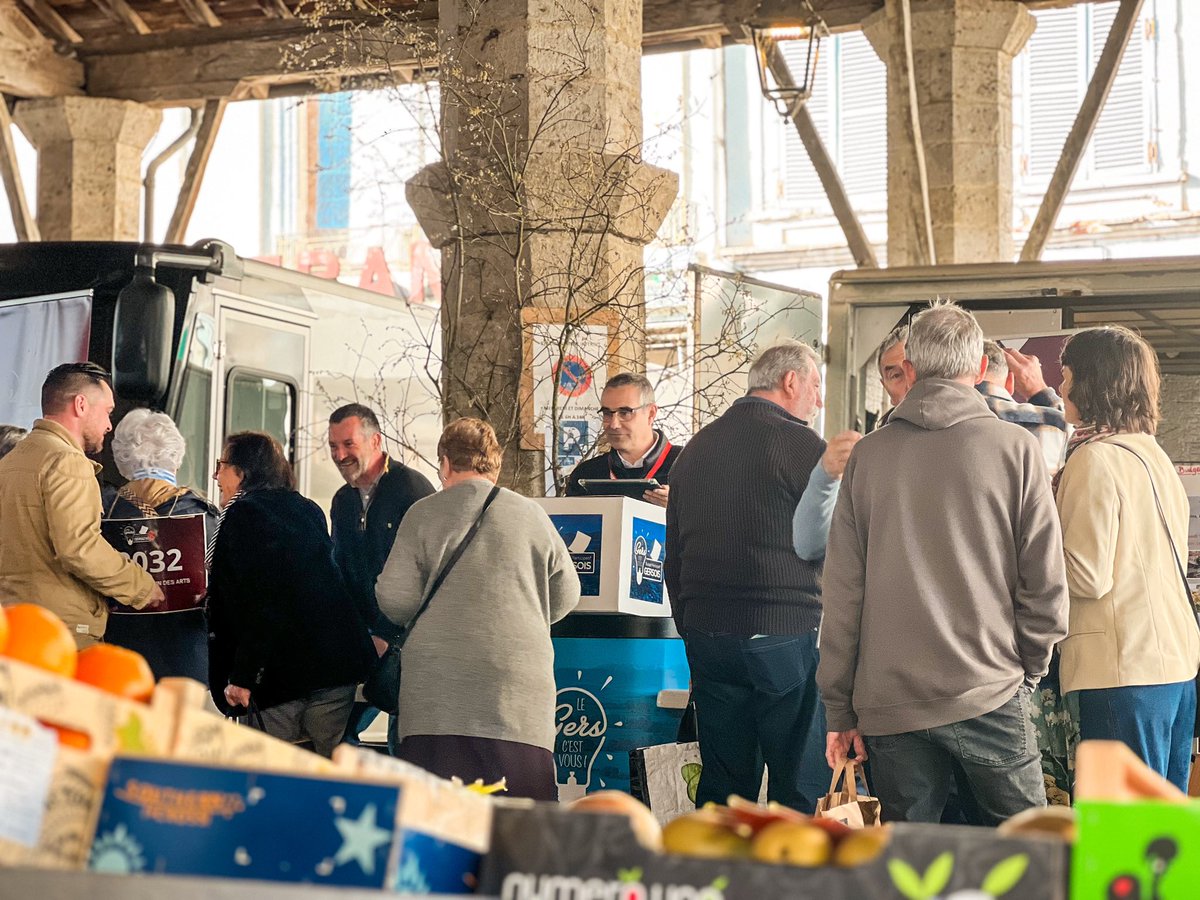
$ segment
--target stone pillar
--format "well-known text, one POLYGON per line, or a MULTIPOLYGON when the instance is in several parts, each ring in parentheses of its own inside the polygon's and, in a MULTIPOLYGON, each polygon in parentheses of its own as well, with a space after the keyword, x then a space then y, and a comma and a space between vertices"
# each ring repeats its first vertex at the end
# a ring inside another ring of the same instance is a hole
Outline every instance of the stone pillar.
POLYGON ((62 241, 140 240, 141 156, 160 125, 161 111, 134 102, 114 99, 71 96, 23 101, 16 105, 14 120, 38 152, 37 179, 37 219, 43 240, 62 241))
MULTIPOLYGON (((912 0, 912 36, 915 78, 927 169, 937 264, 1007 261, 1012 260, 1012 60, 1033 33, 1036 21, 1021 3, 990 0, 912 0)), ((915 265, 926 260, 924 215, 911 122, 901 7, 898 0, 887 0, 886 6, 863 21, 864 32, 888 69, 888 265, 915 265)))
POLYGON ((1169 374, 1163 376, 1161 390, 1161 418, 1157 435, 1160 444, 1175 464, 1200 464, 1200 376, 1169 374))
POLYGON ((442 377, 446 418, 472 414, 492 422, 505 449, 503 483, 529 494, 542 494, 545 459, 541 435, 522 430, 522 380, 530 387, 522 321, 523 312, 550 322, 608 318, 616 328, 616 358, 608 360, 608 371, 645 368, 642 248, 653 238, 678 190, 677 176, 641 162, 641 0, 444 0, 439 6, 443 158, 408 181, 407 197, 430 241, 443 252, 442 377))

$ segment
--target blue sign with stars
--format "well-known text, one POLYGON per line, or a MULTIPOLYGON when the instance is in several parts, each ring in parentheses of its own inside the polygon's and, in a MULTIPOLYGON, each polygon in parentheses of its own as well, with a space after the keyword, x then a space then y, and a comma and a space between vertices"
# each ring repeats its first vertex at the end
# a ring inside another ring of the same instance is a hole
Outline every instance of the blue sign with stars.
POLYGON ((374 888, 387 887, 389 858, 396 839, 396 817, 401 788, 374 784, 253 772, 146 759, 118 758, 112 764, 89 862, 92 871, 210 876, 374 888))

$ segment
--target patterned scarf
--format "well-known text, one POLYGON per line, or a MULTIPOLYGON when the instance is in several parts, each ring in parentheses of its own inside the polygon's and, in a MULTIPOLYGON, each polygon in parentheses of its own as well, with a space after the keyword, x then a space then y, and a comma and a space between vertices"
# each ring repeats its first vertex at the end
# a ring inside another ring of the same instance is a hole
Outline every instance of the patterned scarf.
POLYGON ((1064 463, 1052 477, 1052 489, 1055 495, 1057 494, 1062 476, 1073 453, 1081 446, 1091 441, 1116 433, 1110 429, 1094 426, 1080 426, 1075 429, 1068 441, 1064 463))
POLYGON ((211 572, 212 559, 216 543, 216 539, 227 512, 244 494, 244 491, 238 490, 230 499, 228 503, 220 510, 215 528, 209 541, 206 547, 206 566, 211 572))

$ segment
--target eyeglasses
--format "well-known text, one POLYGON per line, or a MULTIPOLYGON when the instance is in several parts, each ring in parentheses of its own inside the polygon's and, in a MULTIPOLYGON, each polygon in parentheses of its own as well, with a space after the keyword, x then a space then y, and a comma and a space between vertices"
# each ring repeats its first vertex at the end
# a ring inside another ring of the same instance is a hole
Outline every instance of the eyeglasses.
POLYGON ((622 422, 626 422, 630 420, 636 412, 646 408, 651 404, 644 404, 637 407, 619 407, 615 409, 611 409, 604 407, 600 407, 598 411, 599 418, 603 421, 615 419, 622 422))
POLYGON ((215 480, 218 477, 220 470, 223 465, 229 465, 229 463, 221 458, 216 458, 212 476, 215 480))

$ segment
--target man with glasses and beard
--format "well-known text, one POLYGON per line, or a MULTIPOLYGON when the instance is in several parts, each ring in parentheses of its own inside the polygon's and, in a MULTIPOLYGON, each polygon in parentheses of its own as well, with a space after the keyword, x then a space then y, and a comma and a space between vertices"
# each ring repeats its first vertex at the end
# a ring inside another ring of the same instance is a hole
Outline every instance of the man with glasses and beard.
MULTIPOLYGON (((331 459, 347 483, 334 496, 330 514, 335 557, 353 598, 370 630, 377 651, 382 657, 390 641, 398 637, 396 626, 380 613, 375 594, 375 582, 391 550, 398 526, 410 507, 417 501, 435 492, 428 478, 384 453, 379 423, 373 409, 353 402, 339 408, 330 415, 328 438, 331 459)), ((359 702, 351 713, 345 740, 357 744, 357 735, 375 719, 379 711, 368 704, 359 702)), ((389 745, 394 744, 395 722, 389 728, 389 745)))
POLYGON ((586 479, 655 479, 662 487, 644 492, 642 500, 666 508, 669 490, 667 484, 671 467, 683 448, 672 444, 661 430, 654 426, 658 411, 652 385, 645 376, 631 373, 620 373, 609 380, 602 391, 599 414, 605 440, 611 449, 605 454, 580 462, 571 473, 566 496, 588 496, 580 481, 586 479))
POLYGON ((0 603, 36 602, 58 615, 71 630, 80 650, 103 640, 109 615, 106 597, 136 609, 159 604, 165 595, 148 573, 113 549, 101 534, 102 501, 97 476, 101 467, 87 458, 100 452, 107 434, 112 430, 113 394, 108 372, 92 362, 62 364, 49 372, 40 393, 43 416, 35 422, 32 430, 0 463, 0 603))

